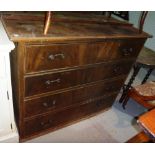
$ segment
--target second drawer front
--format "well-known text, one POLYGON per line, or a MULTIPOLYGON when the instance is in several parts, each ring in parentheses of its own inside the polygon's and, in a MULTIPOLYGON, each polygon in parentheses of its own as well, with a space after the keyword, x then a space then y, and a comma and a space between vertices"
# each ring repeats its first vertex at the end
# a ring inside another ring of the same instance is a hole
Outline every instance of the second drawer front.
POLYGON ((36 76, 27 77, 25 80, 25 97, 30 96, 48 92, 62 89, 80 85, 88 83, 102 80, 115 77, 118 76, 123 75, 128 73, 131 67, 131 64, 134 62, 132 61, 122 61, 124 62, 113 63, 109 63, 97 65, 84 69, 80 69, 68 71, 61 72, 36 76))
POLYGON ((103 82, 99 82, 95 84, 84 87, 81 87, 75 90, 63 92, 64 93, 60 93, 53 95, 51 95, 46 97, 42 97, 37 99, 29 100, 25 102, 25 117, 30 117, 34 115, 45 113, 45 112, 59 110, 67 107, 76 105, 81 104, 87 100, 89 99, 90 100, 101 96, 106 95, 113 92, 119 91, 125 79, 125 77, 123 77, 121 78, 116 79, 109 81, 103 82))
POLYGON ((111 95, 111 96, 100 99, 96 101, 91 102, 87 104, 82 105, 61 111, 53 113, 48 114, 48 115, 37 117, 31 120, 27 121, 25 121, 24 128, 25 131, 21 133, 24 133, 24 135, 20 135, 24 138, 25 138, 28 136, 34 135, 38 133, 39 132, 43 132, 48 129, 54 129, 60 126, 66 125, 66 124, 77 120, 81 118, 99 111, 109 107, 111 106, 117 94, 116 94, 111 95))

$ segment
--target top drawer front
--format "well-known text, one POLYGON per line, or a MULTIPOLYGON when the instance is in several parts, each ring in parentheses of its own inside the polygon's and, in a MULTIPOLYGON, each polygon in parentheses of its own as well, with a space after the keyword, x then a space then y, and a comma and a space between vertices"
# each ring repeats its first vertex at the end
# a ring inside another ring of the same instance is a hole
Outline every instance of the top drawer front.
POLYGON ((26 49, 26 58, 25 67, 26 73, 36 72, 41 71, 54 69, 71 67, 76 66, 82 66, 86 64, 91 64, 104 61, 108 58, 109 46, 110 43, 104 42, 106 43, 101 43, 91 44, 87 43, 79 44, 55 44, 39 45, 35 45, 27 46, 26 49))
POLYGON ((107 41, 100 43, 84 43, 56 44, 34 45, 30 45, 26 46, 26 53, 25 68, 25 72, 28 73, 36 72, 55 69, 72 67, 79 66, 83 66, 88 64, 92 64, 106 61, 111 60, 126 58, 132 58, 137 56, 142 46, 143 46, 144 40, 138 40, 134 39, 136 40, 125 40, 107 41))

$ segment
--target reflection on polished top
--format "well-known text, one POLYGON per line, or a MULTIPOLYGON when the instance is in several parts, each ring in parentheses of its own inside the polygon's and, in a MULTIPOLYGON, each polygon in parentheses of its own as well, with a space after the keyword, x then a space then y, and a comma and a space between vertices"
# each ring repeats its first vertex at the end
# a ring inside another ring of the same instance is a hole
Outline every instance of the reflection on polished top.
POLYGON ((79 14, 72 13, 68 14, 67 13, 63 14, 58 14, 54 13, 52 17, 51 25, 49 29, 47 36, 43 34, 44 22, 44 16, 42 15, 34 15, 20 14, 3 15, 3 23, 9 36, 11 40, 15 41, 24 40, 43 40, 41 39, 48 40, 55 40, 59 39, 71 40, 78 39, 82 40, 89 39, 93 39, 94 37, 99 39, 112 38, 140 38, 151 37, 146 33, 139 33, 138 29, 135 28, 130 24, 126 22, 119 21, 113 18, 108 18, 102 15, 84 14, 77 13, 79 14))

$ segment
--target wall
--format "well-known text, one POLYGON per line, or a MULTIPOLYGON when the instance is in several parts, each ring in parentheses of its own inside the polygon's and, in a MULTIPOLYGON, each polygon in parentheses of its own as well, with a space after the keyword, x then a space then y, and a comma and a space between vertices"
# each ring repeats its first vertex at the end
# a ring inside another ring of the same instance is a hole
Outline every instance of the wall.
MULTIPOLYGON (((145 46, 155 51, 155 11, 149 11, 145 21, 144 27, 144 31, 149 33, 150 34, 154 36, 153 38, 148 39, 146 43, 145 42, 145 46)), ((135 27, 138 27, 139 20, 140 14, 141 16, 141 11, 130 11, 129 14, 129 22, 134 24, 135 27)))

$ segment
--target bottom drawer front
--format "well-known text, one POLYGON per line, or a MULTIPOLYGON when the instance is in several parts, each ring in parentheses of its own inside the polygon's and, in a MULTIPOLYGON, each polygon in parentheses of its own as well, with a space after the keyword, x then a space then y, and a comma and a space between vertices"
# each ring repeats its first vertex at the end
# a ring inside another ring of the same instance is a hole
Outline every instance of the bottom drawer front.
POLYGON ((68 109, 54 113, 51 113, 47 115, 37 117, 34 119, 27 121, 25 121, 24 128, 24 136, 22 131, 21 133, 24 138, 35 135, 39 133, 43 132, 50 129, 53 130, 57 128, 58 127, 63 126, 67 124, 77 120, 83 117, 87 116, 104 109, 110 107, 114 101, 114 98, 115 100, 117 94, 116 93, 107 97, 101 98, 95 101, 93 101, 89 103, 81 105, 80 106, 68 109))
POLYGON ((108 94, 109 93, 119 91, 125 79, 125 76, 123 76, 123 77, 107 81, 99 82, 92 85, 90 85, 73 90, 48 96, 35 99, 26 101, 25 104, 25 117, 30 117, 35 115, 44 113, 48 111, 53 111, 62 109, 67 107, 76 105, 80 104, 86 100, 91 98, 91 99, 108 94))

